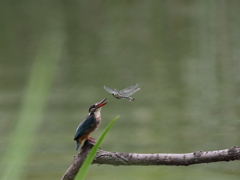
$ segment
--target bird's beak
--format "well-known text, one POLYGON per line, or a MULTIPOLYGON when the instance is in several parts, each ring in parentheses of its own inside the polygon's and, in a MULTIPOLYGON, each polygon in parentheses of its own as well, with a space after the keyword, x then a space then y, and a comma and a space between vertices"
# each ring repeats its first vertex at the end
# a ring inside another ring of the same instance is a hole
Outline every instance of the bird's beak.
POLYGON ((96 107, 97 105, 97 109, 98 108, 102 107, 108 103, 109 102, 105 102, 105 100, 108 98, 105 98, 102 100, 98 103, 97 103, 96 107))

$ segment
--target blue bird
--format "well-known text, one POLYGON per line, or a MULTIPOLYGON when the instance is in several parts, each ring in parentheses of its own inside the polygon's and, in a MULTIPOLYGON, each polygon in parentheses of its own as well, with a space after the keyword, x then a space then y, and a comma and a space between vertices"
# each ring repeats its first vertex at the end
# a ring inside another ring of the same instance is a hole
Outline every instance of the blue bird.
POLYGON ((83 140, 87 139, 88 141, 96 143, 94 142, 96 142, 94 138, 90 137, 90 134, 98 128, 101 122, 101 116, 100 112, 102 107, 108 103, 104 101, 108 98, 105 98, 99 102, 92 105, 89 109, 89 113, 87 117, 81 122, 76 130, 75 136, 74 139, 76 142, 76 151, 77 151, 83 140))

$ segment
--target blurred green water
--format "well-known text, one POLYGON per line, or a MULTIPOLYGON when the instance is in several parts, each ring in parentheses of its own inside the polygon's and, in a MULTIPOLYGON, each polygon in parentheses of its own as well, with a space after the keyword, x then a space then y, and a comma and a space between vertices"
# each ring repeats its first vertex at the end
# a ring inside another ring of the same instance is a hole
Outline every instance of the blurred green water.
MULTIPOLYGON (((147 153, 181 153, 199 150, 212 150, 229 148, 234 145, 239 145, 240 113, 239 88, 240 84, 239 37, 240 32, 238 10, 240 6, 238 1, 183 1, 124 1, 120 2, 56 1, 39 1, 3 2, 0 8, 1 17, 0 40, 0 69, 1 87, 0 91, 1 123, 0 129, 1 137, 0 144, 1 160, 8 149, 11 135, 17 123, 28 81, 41 37, 50 26, 51 31, 62 32, 65 40, 59 63, 55 68, 54 81, 41 122, 24 170, 24 179, 60 179, 75 155, 73 136, 76 128, 81 120, 87 115, 89 106, 105 97, 109 98, 109 104, 102 109, 102 117, 103 121, 98 131, 93 134, 95 138, 99 136, 110 120, 117 115, 122 116, 106 137, 101 149, 112 151, 117 151, 147 153), (138 83, 142 89, 134 95, 136 101, 130 103, 126 100, 118 100, 113 98, 103 89, 103 85, 122 89, 134 83, 138 83)), ((239 162, 230 162, 194 166, 190 167, 129 167, 93 166, 88 174, 87 179, 189 179, 193 177, 200 180, 213 179, 239 179, 239 162)), ((0 160, 1 169, 6 165, 0 160)))
POLYGON ((33 143, 37 137, 36 136, 38 129, 41 125, 44 108, 46 103, 46 99, 48 99, 49 89, 51 88, 54 72, 55 67, 62 51, 63 39, 63 35, 55 30, 54 33, 50 33, 42 36, 41 40, 37 54, 32 67, 32 71, 23 96, 23 100, 20 111, 19 118, 17 119, 16 126, 12 131, 12 133, 9 137, 10 141, 4 156, 3 162, 6 166, 1 170, 4 174, 3 179, 21 179, 22 172, 26 164, 27 158, 31 151, 31 147, 33 143))

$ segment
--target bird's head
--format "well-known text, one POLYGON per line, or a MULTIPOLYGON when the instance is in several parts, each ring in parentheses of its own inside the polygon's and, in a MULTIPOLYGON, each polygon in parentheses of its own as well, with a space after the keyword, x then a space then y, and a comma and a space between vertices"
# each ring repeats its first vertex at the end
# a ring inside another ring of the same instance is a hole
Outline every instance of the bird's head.
POLYGON ((99 113, 100 113, 102 107, 108 103, 109 102, 105 102, 105 100, 108 98, 105 98, 99 102, 94 104, 90 106, 89 110, 89 114, 94 115, 92 114, 99 113))

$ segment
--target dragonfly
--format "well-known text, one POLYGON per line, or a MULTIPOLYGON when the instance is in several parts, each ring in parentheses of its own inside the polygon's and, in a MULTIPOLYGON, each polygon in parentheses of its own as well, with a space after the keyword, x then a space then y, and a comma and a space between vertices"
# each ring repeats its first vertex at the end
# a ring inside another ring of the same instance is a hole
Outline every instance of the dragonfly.
POLYGON ((138 84, 134 84, 130 86, 120 91, 119 92, 116 88, 112 89, 106 86, 104 86, 104 89, 113 95, 113 97, 117 98, 118 99, 126 98, 130 100, 128 101, 134 101, 134 98, 130 97, 130 96, 139 90, 141 89, 136 87, 138 87, 138 84))

